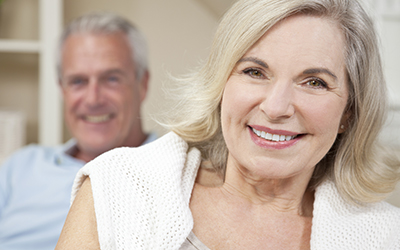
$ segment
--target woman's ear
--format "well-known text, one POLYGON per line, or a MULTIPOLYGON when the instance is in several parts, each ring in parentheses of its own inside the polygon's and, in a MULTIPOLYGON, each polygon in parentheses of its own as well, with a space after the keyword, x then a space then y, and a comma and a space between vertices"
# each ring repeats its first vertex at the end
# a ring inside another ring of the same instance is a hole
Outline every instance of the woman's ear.
POLYGON ((352 112, 349 110, 347 110, 342 116, 342 118, 339 125, 338 134, 340 134, 344 132, 348 129, 350 123, 350 119, 352 112))

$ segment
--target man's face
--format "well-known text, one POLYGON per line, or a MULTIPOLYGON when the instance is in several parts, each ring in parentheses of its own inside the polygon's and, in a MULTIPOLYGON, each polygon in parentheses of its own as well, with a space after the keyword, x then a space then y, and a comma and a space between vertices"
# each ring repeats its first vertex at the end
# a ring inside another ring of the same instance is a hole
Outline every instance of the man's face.
POLYGON ((65 42, 62 52, 61 86, 65 104, 65 120, 73 136, 77 139, 79 151, 77 158, 87 161, 112 148, 122 146, 138 146, 145 139, 141 128, 140 115, 140 106, 146 95, 148 75, 146 73, 139 81, 136 77, 135 64, 131 57, 132 53, 125 35, 121 33, 103 34, 83 34, 79 33, 69 36, 65 42))

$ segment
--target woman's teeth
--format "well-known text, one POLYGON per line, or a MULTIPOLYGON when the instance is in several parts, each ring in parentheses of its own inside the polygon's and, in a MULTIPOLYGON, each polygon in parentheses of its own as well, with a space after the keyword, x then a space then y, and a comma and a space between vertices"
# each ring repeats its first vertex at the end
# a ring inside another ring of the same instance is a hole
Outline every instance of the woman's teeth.
POLYGON ((109 114, 104 114, 106 115, 92 116, 85 116, 85 120, 92 123, 99 123, 107 121, 111 118, 111 115, 109 114))
POLYGON ((289 136, 266 133, 265 131, 260 131, 253 128, 252 127, 252 131, 258 136, 264 139, 272 141, 277 141, 275 142, 282 141, 288 141, 293 139, 297 136, 289 136))

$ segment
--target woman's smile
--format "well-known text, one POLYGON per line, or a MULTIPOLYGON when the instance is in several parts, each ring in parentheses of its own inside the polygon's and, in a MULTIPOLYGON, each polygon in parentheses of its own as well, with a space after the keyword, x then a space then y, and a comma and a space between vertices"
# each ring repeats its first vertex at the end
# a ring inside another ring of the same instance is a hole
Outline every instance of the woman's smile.
POLYGON ((289 135, 279 134, 269 133, 262 130, 258 130, 253 127, 250 127, 252 130, 257 136, 267 140, 272 141, 279 142, 288 141, 292 140, 298 136, 297 134, 295 135, 289 135))

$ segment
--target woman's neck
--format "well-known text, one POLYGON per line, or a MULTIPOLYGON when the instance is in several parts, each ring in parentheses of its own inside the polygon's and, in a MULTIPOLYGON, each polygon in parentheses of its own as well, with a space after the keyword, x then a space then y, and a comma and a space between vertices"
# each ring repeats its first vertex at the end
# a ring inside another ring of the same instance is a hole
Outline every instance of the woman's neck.
POLYGON ((286 178, 271 178, 256 176, 248 172, 238 170, 234 168, 228 168, 226 174, 224 183, 220 188, 222 193, 227 199, 238 200, 245 204, 246 203, 251 204, 278 212, 283 212, 296 213, 305 216, 311 216, 314 197, 314 192, 307 187, 312 175, 312 170, 306 173, 286 178))

